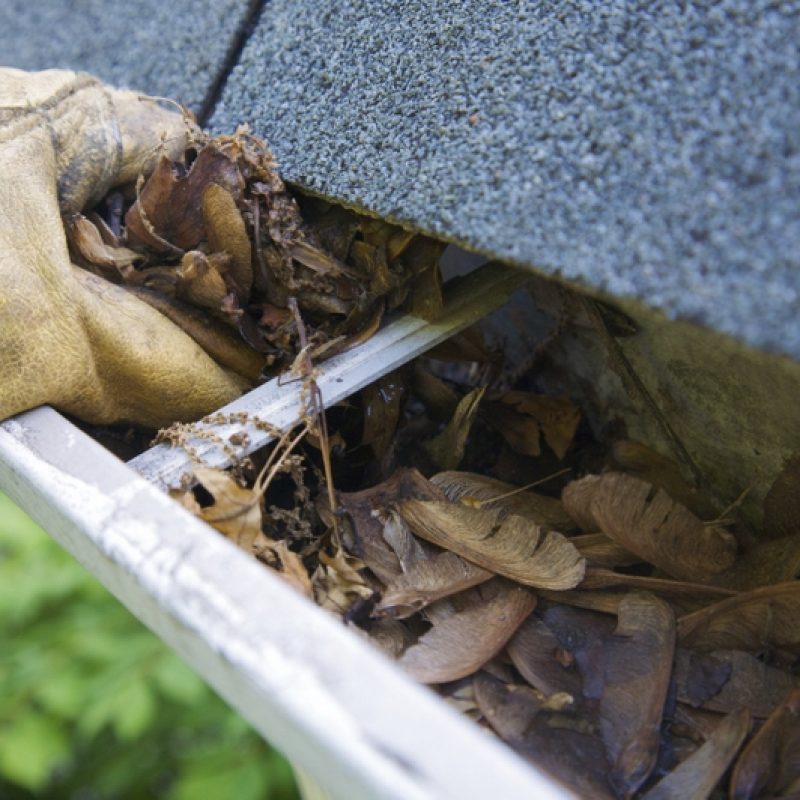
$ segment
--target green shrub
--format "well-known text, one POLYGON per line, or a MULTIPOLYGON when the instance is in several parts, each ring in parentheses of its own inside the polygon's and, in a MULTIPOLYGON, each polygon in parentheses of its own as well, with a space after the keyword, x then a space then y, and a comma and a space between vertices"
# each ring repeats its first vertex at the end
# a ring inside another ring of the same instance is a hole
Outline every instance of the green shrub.
POLYGON ((234 797, 238 800, 287 799, 297 797, 287 762, 269 747, 190 670, 76 562, 4 496, 0 494, 0 639, 3 649, 0 672, 0 798, 74 798, 78 800, 108 800, 115 798, 164 798, 168 800, 201 800, 234 797))

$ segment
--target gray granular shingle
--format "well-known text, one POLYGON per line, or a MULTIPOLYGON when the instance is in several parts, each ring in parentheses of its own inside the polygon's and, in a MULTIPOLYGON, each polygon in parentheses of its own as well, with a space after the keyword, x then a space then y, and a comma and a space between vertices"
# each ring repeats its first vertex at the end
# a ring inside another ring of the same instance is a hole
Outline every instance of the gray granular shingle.
POLYGON ((212 122, 219 131, 244 121, 271 141, 287 179, 511 260, 521 261, 615 295, 636 297, 672 316, 701 322, 760 347, 800 355, 800 3, 759 0, 484 3, 426 0, 392 2, 305 0, 271 0, 227 85, 212 122))
POLYGON ((176 99, 198 111, 218 75, 250 7, 250 0, 215 0, 206 4, 189 0, 1 0, 0 5, 0 65, 32 70, 51 68, 68 68, 90 72, 113 84, 176 99))

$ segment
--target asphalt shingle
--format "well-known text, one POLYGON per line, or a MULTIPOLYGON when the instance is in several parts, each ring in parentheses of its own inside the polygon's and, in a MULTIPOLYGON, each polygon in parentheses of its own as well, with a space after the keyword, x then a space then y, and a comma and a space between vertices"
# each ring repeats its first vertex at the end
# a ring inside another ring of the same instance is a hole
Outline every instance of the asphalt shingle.
POLYGON ((509 260, 537 265, 538 269, 617 296, 636 298, 672 316, 702 323, 764 349, 800 355, 800 2, 758 0, 494 3, 418 0, 378 3, 368 0, 271 0, 229 79, 211 122, 218 131, 245 122, 271 142, 287 180, 509 260))

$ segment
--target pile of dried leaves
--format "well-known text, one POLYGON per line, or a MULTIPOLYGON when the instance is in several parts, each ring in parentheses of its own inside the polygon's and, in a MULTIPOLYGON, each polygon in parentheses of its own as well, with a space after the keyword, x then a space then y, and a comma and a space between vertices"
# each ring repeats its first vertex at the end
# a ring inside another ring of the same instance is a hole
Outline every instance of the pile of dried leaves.
POLYGON ((201 489, 183 494, 183 503, 388 653, 408 675, 436 687, 442 696, 584 797, 795 797, 800 791, 800 581, 800 536, 794 494, 800 463, 791 462, 766 499, 767 534, 758 538, 734 523, 735 507, 714 520, 713 502, 683 480, 675 464, 635 442, 620 441, 605 449, 592 440, 569 398, 540 396, 522 384, 507 392, 462 385, 473 376, 498 375, 496 356, 486 351, 473 331, 432 355, 484 363, 476 370, 425 358, 378 382, 328 415, 331 479, 337 490, 332 511, 314 419, 235 475, 197 468, 201 489))
POLYGON ((303 214, 279 177, 273 156, 263 142, 242 129, 233 136, 210 138, 197 130, 193 144, 178 162, 162 156, 153 173, 126 191, 114 191, 89 215, 76 214, 66 221, 73 261, 130 290, 176 323, 221 364, 254 382, 263 377, 265 368, 287 366, 300 349, 295 316, 302 314, 308 337, 306 347, 316 360, 343 350, 376 331, 385 310, 400 307, 430 318, 442 308, 438 260, 444 246, 425 237, 318 202, 307 201, 303 214))
POLYGON ((635 442, 596 443, 571 399, 539 395, 529 375, 502 391, 502 356, 489 351, 475 330, 378 382, 323 416, 313 380, 313 360, 338 352, 375 331, 385 310, 400 307, 433 318, 440 308, 439 243, 319 202, 305 201, 302 211, 282 183, 263 143, 241 131, 232 137, 199 138, 180 163, 163 158, 154 173, 131 194, 113 194, 93 213, 68 220, 74 259, 137 294, 179 324, 222 364, 255 381, 270 367, 296 366, 308 385, 309 411, 302 425, 231 472, 196 467, 197 487, 178 495, 179 501, 397 660, 399 666, 585 797, 800 797, 800 513, 795 497, 800 461, 791 461, 766 498, 764 531, 757 535, 736 523, 735 507, 720 513, 699 487, 687 485, 675 464, 635 442))

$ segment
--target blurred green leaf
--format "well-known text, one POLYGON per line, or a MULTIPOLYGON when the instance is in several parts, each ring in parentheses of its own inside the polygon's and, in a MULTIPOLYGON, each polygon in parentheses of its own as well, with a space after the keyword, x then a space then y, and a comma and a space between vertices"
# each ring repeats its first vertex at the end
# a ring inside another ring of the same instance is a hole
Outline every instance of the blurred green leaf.
POLYGON ((62 800, 80 797, 107 800, 186 798, 202 791, 203 799, 235 797, 239 800, 294 800, 297 796, 288 764, 270 748, 185 665, 105 591, 102 586, 4 496, 0 494, 0 641, 12 643, 4 649, 0 674, 0 798, 62 800))
POLYGON ((70 741, 56 721, 30 713, 13 722, 7 723, 0 730, 0 770, 10 780, 30 790, 39 790, 47 785, 55 768, 67 759, 70 751, 70 741))

